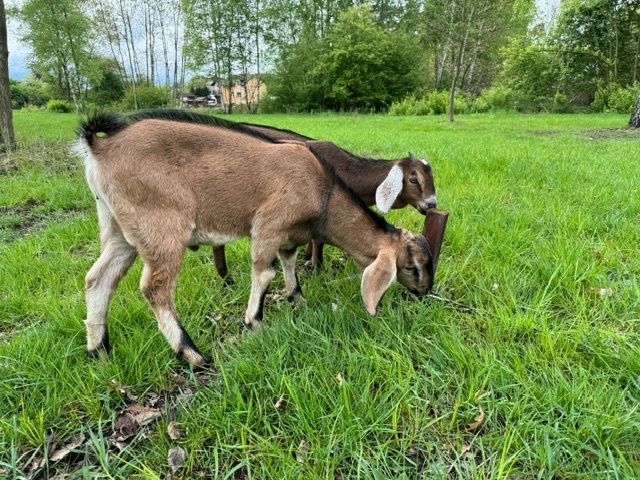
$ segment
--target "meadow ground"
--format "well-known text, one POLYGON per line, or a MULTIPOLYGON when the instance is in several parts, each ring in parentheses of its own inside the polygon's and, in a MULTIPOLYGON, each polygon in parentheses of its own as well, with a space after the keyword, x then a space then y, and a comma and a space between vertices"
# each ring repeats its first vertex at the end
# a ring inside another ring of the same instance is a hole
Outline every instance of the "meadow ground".
MULTIPOLYGON (((47 477, 68 472, 68 478, 167 478, 167 453, 178 445, 189 455, 175 478, 292 479, 439 479, 577 479, 640 478, 640 134, 624 131, 625 115, 543 115, 493 114, 462 116, 451 126, 445 118, 338 115, 234 116, 332 140, 351 151, 372 157, 393 158, 408 154, 428 155, 434 166, 440 206, 451 213, 436 284, 437 293, 458 303, 412 298, 399 285, 388 292, 375 319, 367 316, 359 297, 359 273, 354 263, 336 249, 328 249, 327 267, 320 274, 301 269, 301 283, 309 303, 297 309, 275 296, 265 308, 265 329, 249 332, 240 326, 249 291, 248 241, 240 241, 227 248, 234 288, 224 287, 214 273, 208 247, 186 254, 177 292, 178 311, 195 341, 214 361, 212 371, 196 373, 173 357, 138 289, 139 260, 120 284, 110 310, 111 357, 90 361, 84 355, 84 275, 99 254, 95 209, 78 160, 68 155, 66 147, 78 120, 74 115, 15 112, 20 150, 0 160, 0 478, 47 477), (157 408, 161 417, 121 442, 113 435, 114 419, 129 402, 157 408), (59 461, 47 458, 72 438, 79 438, 72 452, 59 461)), ((416 211, 406 209, 389 214, 390 222, 418 231, 423 220, 416 211)), ((272 290, 283 288, 278 275, 272 290)))

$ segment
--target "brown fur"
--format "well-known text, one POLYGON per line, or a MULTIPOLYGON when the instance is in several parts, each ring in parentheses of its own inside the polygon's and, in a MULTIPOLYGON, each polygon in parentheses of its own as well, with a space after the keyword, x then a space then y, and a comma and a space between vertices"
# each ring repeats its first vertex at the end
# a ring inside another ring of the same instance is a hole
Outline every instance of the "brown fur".
POLYGON ((102 254, 87 276, 87 334, 89 351, 100 348, 100 338, 106 336, 106 308, 117 281, 131 265, 134 250, 145 262, 140 288, 153 309, 160 328, 174 351, 198 366, 205 361, 179 323, 174 304, 176 281, 185 247, 201 244, 217 246, 244 236, 251 236, 252 286, 245 322, 258 327, 265 291, 274 274, 273 263, 278 255, 284 266, 287 292, 295 302, 302 299, 295 272, 295 248, 315 237, 344 249, 365 269, 361 290, 367 310, 373 314, 391 279, 397 277, 414 292, 423 294, 431 287, 429 250, 424 237, 393 228, 366 208, 304 144, 272 144, 226 128, 159 119, 143 119, 122 128, 103 138, 96 137, 101 122, 93 121, 94 131, 84 130, 84 151, 88 183, 96 197, 101 228, 102 254), (377 261, 382 251, 386 261, 377 261), (376 262, 378 266, 372 269, 367 267, 376 262))

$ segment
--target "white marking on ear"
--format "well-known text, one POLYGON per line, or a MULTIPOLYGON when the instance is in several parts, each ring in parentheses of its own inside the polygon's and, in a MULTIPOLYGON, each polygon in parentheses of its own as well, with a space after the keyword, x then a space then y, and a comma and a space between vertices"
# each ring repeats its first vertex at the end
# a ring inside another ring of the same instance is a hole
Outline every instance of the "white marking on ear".
POLYGON ((387 213, 390 209, 402 190, 403 184, 403 178, 404 174, 401 166, 396 164, 390 170, 386 178, 378 187, 375 194, 376 204, 381 213, 387 213))
POLYGON ((429 162, 425 159, 420 159, 420 160, 425 166, 429 166, 429 162))

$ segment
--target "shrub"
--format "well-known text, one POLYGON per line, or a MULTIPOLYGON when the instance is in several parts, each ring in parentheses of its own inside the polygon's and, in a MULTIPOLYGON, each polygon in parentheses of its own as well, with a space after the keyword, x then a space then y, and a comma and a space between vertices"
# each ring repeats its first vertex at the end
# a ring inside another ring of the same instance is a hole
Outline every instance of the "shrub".
POLYGON ((597 88, 594 100, 591 105, 593 110, 599 112, 612 112, 629 114, 632 112, 640 87, 640 85, 637 81, 635 84, 624 87, 619 86, 614 84, 597 88))
POLYGON ((134 101, 134 92, 131 86, 127 86, 121 105, 124 110, 131 110, 149 108, 155 108, 167 106, 169 102, 170 94, 169 88, 146 85, 137 85, 135 91, 135 100, 137 100, 137 107, 134 101))
POLYGON ((477 103, 486 105, 486 110, 513 110, 517 109, 519 101, 519 96, 509 87, 499 85, 495 85, 483 91, 480 96, 476 100, 477 103))
MULTIPOLYGON (((393 102, 389 110, 389 114, 394 115, 438 115, 447 113, 449 105, 449 92, 445 90, 435 91, 428 92, 423 98, 418 99, 414 96, 409 96, 399 101, 393 102)), ((463 92, 457 92, 455 99, 455 113, 467 113, 473 111, 472 103, 463 92)))
POLYGON ((73 111, 74 107, 68 102, 64 100, 56 99, 52 99, 47 102, 47 110, 51 112, 62 113, 69 113, 73 111))

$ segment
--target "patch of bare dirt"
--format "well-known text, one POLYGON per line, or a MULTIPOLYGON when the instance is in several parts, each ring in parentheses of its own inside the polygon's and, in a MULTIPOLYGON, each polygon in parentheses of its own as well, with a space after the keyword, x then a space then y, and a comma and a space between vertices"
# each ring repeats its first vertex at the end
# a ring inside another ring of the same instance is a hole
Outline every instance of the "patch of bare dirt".
POLYGON ((636 140, 640 140, 640 129, 636 129, 624 127, 614 127, 616 128, 611 128, 564 130, 531 130, 528 132, 536 136, 549 137, 553 137, 563 135, 572 135, 594 140, 605 139, 603 140, 611 139, 615 140, 618 139, 625 140, 629 139, 636 140))
POLYGON ((0 242, 7 242, 14 241, 44 226, 52 221, 58 221, 64 219, 73 218, 85 213, 86 209, 73 206, 72 207, 45 213, 37 210, 44 202, 33 198, 29 198, 25 203, 14 206, 0 206, 0 242))

